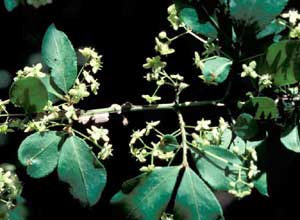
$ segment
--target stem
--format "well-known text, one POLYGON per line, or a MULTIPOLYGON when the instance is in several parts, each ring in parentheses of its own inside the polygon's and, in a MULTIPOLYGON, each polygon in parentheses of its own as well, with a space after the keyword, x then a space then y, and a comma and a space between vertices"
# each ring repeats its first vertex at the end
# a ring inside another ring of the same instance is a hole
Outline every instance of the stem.
POLYGON ((245 167, 244 167, 238 164, 229 162, 229 161, 219 156, 207 151, 204 151, 200 149, 194 147, 193 149, 196 151, 198 151, 196 152, 205 156, 206 155, 208 155, 226 164, 228 164, 238 168, 242 170, 244 170, 248 171, 250 169, 245 167))
POLYGON ((7 100, 3 100, 3 101, 0 100, 1 105, 6 105, 10 103, 10 100, 8 98, 7 100))
MULTIPOLYGON (((223 106, 221 102, 224 99, 218 99, 220 100, 203 101, 199 101, 187 102, 176 104, 175 102, 169 103, 146 105, 134 105, 130 103, 126 103, 122 105, 122 108, 121 113, 130 112, 152 111, 155 110, 177 110, 183 108, 194 107, 209 106, 211 105, 221 107, 223 106)), ((111 113, 120 113, 120 109, 119 109, 115 107, 117 106, 113 105, 105 108, 93 109, 85 111, 84 111, 79 115, 84 116, 92 116, 96 114, 111 113)))
POLYGON ((73 128, 72 127, 72 131, 77 134, 80 135, 80 136, 94 144, 94 145, 100 149, 104 148, 103 147, 93 141, 91 138, 77 130, 76 130, 73 128))
POLYGON ((191 31, 192 30, 186 29, 187 30, 187 34, 188 33, 194 37, 198 40, 205 44, 206 44, 209 42, 205 40, 196 34, 191 31))
POLYGON ((171 40, 171 42, 189 33, 188 32, 187 30, 186 32, 184 32, 174 37, 169 39, 170 42, 171 40))
POLYGON ((3 117, 13 117, 24 116, 26 115, 21 113, 19 114, 2 114, 1 113, 0 118, 3 117))
POLYGON ((245 61, 252 60, 255 58, 263 56, 265 53, 259 53, 261 54, 257 54, 243 59, 238 62, 240 63, 244 63, 245 61))
POLYGON ((186 136, 187 136, 185 128, 185 123, 182 115, 180 111, 177 112, 177 113, 179 121, 180 129, 181 130, 182 144, 181 144, 183 149, 183 153, 182 166, 186 167, 190 166, 188 164, 187 156, 188 148, 186 136))

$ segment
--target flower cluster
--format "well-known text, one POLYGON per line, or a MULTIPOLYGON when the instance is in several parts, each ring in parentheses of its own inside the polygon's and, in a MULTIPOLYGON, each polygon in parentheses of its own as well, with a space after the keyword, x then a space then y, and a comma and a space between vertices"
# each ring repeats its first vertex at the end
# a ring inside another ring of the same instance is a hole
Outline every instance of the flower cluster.
POLYGON ((147 63, 143 64, 143 68, 148 69, 152 70, 151 71, 149 74, 148 72, 145 78, 149 81, 158 80, 160 72, 166 67, 167 63, 162 61, 160 56, 156 56, 151 58, 146 58, 146 62, 147 63))
POLYGON ((161 140, 164 135, 159 131, 155 128, 159 125, 160 121, 152 121, 150 122, 146 122, 146 127, 140 130, 133 131, 129 145, 131 154, 136 158, 139 162, 144 163, 147 161, 147 157, 150 156, 151 158, 151 163, 152 164, 141 167, 140 171, 144 172, 148 172, 152 171, 155 167, 154 162, 154 158, 159 158, 157 159, 168 161, 174 157, 175 155, 174 150, 172 149, 168 151, 164 151, 161 146, 161 140), (149 146, 146 142, 146 138, 149 137, 152 131, 156 132, 156 136, 160 140, 156 142, 151 142, 149 146))
POLYGON ((90 94, 87 89, 87 87, 85 83, 82 83, 77 79, 75 83, 75 84, 72 89, 70 89, 68 93, 70 97, 69 99, 71 103, 77 103, 79 102, 90 95, 90 94))
POLYGON ((160 56, 156 56, 151 58, 148 57, 145 64, 143 64, 143 68, 151 70, 150 74, 149 72, 148 72, 145 77, 147 81, 156 81, 157 88, 154 93, 154 94, 150 95, 146 94, 142 95, 142 99, 143 98, 150 104, 156 103, 157 101, 161 100, 161 97, 156 95, 161 86, 166 85, 168 85, 174 87, 179 93, 185 89, 189 86, 187 83, 183 82, 184 81, 184 77, 182 75, 178 74, 168 74, 165 70, 164 68, 166 67, 167 63, 163 61, 162 61, 160 56))
POLYGON ((14 207, 14 202, 17 197, 20 196, 22 189, 21 184, 17 176, 13 171, 12 169, 7 170, 4 168, 8 166, 3 166, 0 169, 0 211, 4 206, 6 209, 10 209, 14 207))
POLYGON ((254 186, 254 185, 251 181, 250 183, 245 180, 245 176, 243 176, 244 172, 240 170, 239 170, 238 174, 238 178, 236 181, 232 181, 229 183, 231 188, 232 189, 228 190, 229 193, 235 196, 235 197, 240 199, 251 194, 252 190, 252 189, 254 186))
POLYGON ((46 74, 42 72, 41 73, 42 68, 43 68, 41 63, 37 63, 39 64, 34 65, 31 67, 26 66, 23 70, 19 70, 16 74, 17 75, 14 79, 14 81, 15 81, 21 78, 30 77, 35 77, 42 78, 46 76, 46 74))
POLYGON ((196 50, 194 53, 194 65, 201 70, 205 69, 204 68, 204 63, 201 59, 199 54, 196 50))
POLYGON ((238 198, 242 198, 246 196, 251 194, 252 188, 254 187, 253 180, 259 173, 259 171, 256 165, 257 161, 257 154, 256 149, 252 147, 246 146, 242 153, 241 148, 237 146, 233 146, 231 149, 233 153, 234 153, 239 156, 239 157, 245 166, 243 169, 241 167, 238 171, 237 175, 237 179, 230 182, 231 190, 227 191, 238 198))
POLYGON ((171 48, 170 49, 170 45, 171 41, 167 39, 168 40, 159 39, 161 38, 157 37, 155 39, 156 46, 155 44, 155 50, 162 55, 166 55, 164 56, 171 54, 175 52, 175 49, 171 48))
POLYGON ((248 76, 254 79, 258 78, 259 79, 258 81, 259 91, 261 91, 266 88, 271 88, 273 84, 272 79, 272 75, 271 75, 268 73, 267 73, 260 75, 255 70, 257 65, 256 61, 251 61, 249 64, 249 65, 244 64, 242 65, 243 71, 241 74, 241 77, 244 77, 248 76))
POLYGON ((210 145, 220 145, 222 141, 222 136, 225 131, 229 126, 227 122, 221 117, 219 120, 219 125, 217 126, 209 126, 211 125, 211 121, 210 120, 206 120, 202 118, 201 120, 197 121, 197 125, 195 128, 195 132, 191 134, 193 139, 192 144, 195 147, 202 147, 210 145))
POLYGON ((300 23, 297 22, 300 20, 300 15, 297 10, 292 10, 294 9, 290 10, 286 13, 284 13, 280 16, 283 18, 288 19, 289 22, 291 26, 290 29, 290 36, 291 38, 295 38, 300 39, 300 23))
POLYGON ((86 63, 83 67, 78 76, 75 82, 75 85, 69 90, 67 98, 69 102, 75 104, 79 102, 85 98, 90 96, 90 91, 96 95, 98 91, 100 84, 96 78, 92 75, 102 69, 102 64, 103 64, 101 60, 102 56, 97 53, 93 48, 85 47, 87 48, 79 49, 79 52, 87 59, 86 63))
POLYGON ((100 152, 97 155, 99 159, 104 160, 113 155, 112 154, 113 149, 111 144, 109 143, 110 139, 108 135, 109 132, 108 129, 101 127, 100 128, 93 125, 92 125, 90 129, 87 129, 87 133, 88 133, 90 138, 96 146, 100 146, 100 152), (99 144, 99 142, 103 143, 103 145, 101 147, 99 144))
POLYGON ((272 77, 271 75, 267 73, 268 74, 264 74, 260 76, 259 77, 259 83, 258 81, 259 89, 260 91, 264 89, 265 88, 271 88, 273 83, 272 81, 272 77))
POLYGON ((102 55, 98 55, 98 54, 95 50, 95 49, 88 47, 86 47, 82 49, 79 49, 79 52, 87 59, 88 59, 87 65, 91 67, 92 73, 95 73, 102 69, 103 62, 102 61, 102 55))
POLYGON ((169 6, 167 10, 168 12, 168 18, 167 18, 173 28, 173 29, 177 31, 179 28, 184 26, 184 25, 181 21, 177 14, 177 10, 176 9, 175 4, 173 4, 169 6))

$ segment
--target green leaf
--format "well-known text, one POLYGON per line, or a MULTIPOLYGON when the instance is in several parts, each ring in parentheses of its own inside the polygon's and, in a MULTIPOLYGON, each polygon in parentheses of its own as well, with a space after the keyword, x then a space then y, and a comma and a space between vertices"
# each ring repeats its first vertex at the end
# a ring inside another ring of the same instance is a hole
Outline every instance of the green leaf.
POLYGON ((62 94, 60 94, 59 90, 55 84, 53 82, 50 76, 48 75, 44 76, 46 77, 40 78, 40 79, 46 88, 48 93, 49 100, 53 103, 54 103, 59 100, 62 96, 62 94))
POLYGON ((246 142, 241 138, 237 136, 238 137, 235 137, 231 144, 229 148, 231 152, 232 150, 233 152, 233 147, 237 148, 238 150, 238 154, 240 155, 244 154, 244 153, 246 149, 246 142))
POLYGON ((253 98, 244 105, 247 107, 249 107, 254 110, 254 118, 258 120, 263 119, 275 119, 279 116, 279 112, 276 104, 273 99, 272 99, 268 97, 255 97, 253 98))
POLYGON ((256 25, 260 31, 271 22, 274 18, 280 14, 285 7, 289 0, 230 0, 230 14, 232 18, 235 22, 244 26, 256 25))
POLYGON ((229 182, 236 179, 236 176, 238 171, 238 167, 233 165, 242 165, 242 163, 238 157, 234 154, 228 150, 217 146, 207 146, 200 151, 202 152, 195 152, 197 153, 195 157, 196 166, 199 171, 201 176, 205 181, 209 183, 212 188, 216 190, 229 190, 230 188, 229 182))
POLYGON ((223 57, 215 56, 216 57, 212 57, 204 61, 204 66, 203 70, 202 70, 205 81, 212 82, 222 83, 223 82, 227 79, 232 63, 232 61, 228 59, 223 57))
POLYGON ((16 206, 12 209, 9 210, 9 220, 24 220, 28 219, 28 215, 29 215, 27 207, 25 205, 26 200, 22 197, 18 197, 17 199, 16 206))
POLYGON ((232 138, 232 131, 229 129, 225 129, 222 134, 221 137, 221 142, 220 147, 224 148, 228 148, 231 142, 232 138))
POLYGON ((221 137, 221 142, 220 147, 224 148, 228 148, 229 147, 232 140, 233 134, 231 130, 229 129, 225 129, 222 134, 221 137))
POLYGON ((215 196, 209 188, 200 178, 200 177, 195 174, 194 171, 189 168, 186 168, 184 175, 179 187, 176 197, 175 201, 174 214, 174 219, 187 220, 215 220, 224 219, 222 209, 218 201, 215 196))
POLYGON ((175 136, 167 134, 163 136, 160 142, 160 145, 159 146, 162 151, 166 152, 170 152, 176 149, 177 147, 178 149, 178 145, 179 145, 175 136))
POLYGON ((51 24, 44 37, 42 45, 42 56, 45 63, 51 68, 52 68, 51 75, 54 81, 59 88, 66 93, 73 85, 76 79, 77 75, 77 59, 75 51, 70 41, 67 36, 63 32, 56 29, 55 25, 51 24))
POLYGON ((18 158, 22 165, 27 166, 27 174, 34 178, 40 178, 45 176, 49 174, 56 168, 59 155, 58 148, 62 139, 58 132, 54 131, 47 131, 45 132, 37 132, 27 137, 21 144, 18 150, 18 158))
POLYGON ((10 12, 14 10, 12 9, 15 9, 19 4, 19 0, 4 0, 4 3, 6 10, 10 12))
POLYGON ((28 113, 38 112, 42 112, 44 107, 47 105, 48 101, 48 95, 47 90, 39 78, 33 77, 25 77, 27 78, 23 78, 19 79, 13 83, 10 89, 9 93, 11 102, 16 106, 24 108, 24 110, 28 113))
POLYGON ((238 137, 235 137, 231 144, 229 148, 229 150, 233 152, 233 147, 237 148, 238 150, 237 154, 239 155, 243 155, 245 153, 246 147, 249 147, 257 149, 262 145, 263 145, 264 141, 265 140, 245 141, 241 138, 237 136, 238 137))
POLYGON ((268 49, 266 55, 266 62, 268 65, 268 72, 272 74, 273 82, 274 80, 274 85, 279 86, 284 86, 296 83, 300 80, 300 61, 299 57, 300 49, 300 41, 296 40, 284 40, 286 41, 281 41, 277 43, 272 44, 268 49))
POLYGON ((86 142, 80 138, 76 136, 71 136, 66 139, 63 145, 61 150, 58 165, 58 173, 60 180, 70 184, 70 191, 73 196, 78 199, 83 203, 91 206, 95 205, 101 196, 101 195, 106 183, 106 170, 100 162, 92 152, 86 142))
POLYGON ((270 24, 266 26, 263 30, 259 32, 256 36, 257 39, 261 39, 268 36, 272 35, 276 35, 274 37, 280 33, 284 30, 286 29, 286 25, 285 25, 281 23, 276 20, 273 20, 270 24))
POLYGON ((179 171, 180 167, 163 167, 165 168, 156 169, 149 173, 141 175, 135 178, 125 182, 122 187, 122 191, 118 192, 112 199, 111 202, 116 209, 116 219, 129 220, 160 220, 161 215, 166 209, 170 199, 179 171))
POLYGON ((200 18, 197 11, 197 8, 190 3, 192 1, 180 0, 176 0, 175 3, 176 8, 178 12, 179 17, 184 24, 189 28, 196 33, 209 37, 213 39, 217 38, 218 33, 215 27, 208 21, 201 19, 200 18))
POLYGON ((261 194, 265 196, 269 196, 268 193, 267 175, 266 173, 262 173, 254 182, 254 186, 261 194))
POLYGON ((292 126, 294 127, 288 127, 282 134, 280 139, 282 144, 288 149, 295 152, 300 153, 300 145, 299 130, 299 126, 297 125, 292 126))
POLYGON ((242 113, 237 119, 235 124, 233 127, 235 134, 245 140, 251 139, 251 138, 255 137, 258 132, 259 129, 257 123, 254 119, 252 115, 246 113, 242 113))

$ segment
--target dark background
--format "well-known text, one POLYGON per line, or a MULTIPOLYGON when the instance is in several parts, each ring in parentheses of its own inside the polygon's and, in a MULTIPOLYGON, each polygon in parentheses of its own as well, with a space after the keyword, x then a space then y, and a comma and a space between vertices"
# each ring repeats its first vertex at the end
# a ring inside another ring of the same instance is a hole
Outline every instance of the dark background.
MULTIPOLYGON (((88 99, 80 107, 84 109, 96 108, 109 106, 113 103, 123 103, 127 101, 135 103, 142 103, 141 95, 151 91, 151 87, 142 79, 145 72, 142 67, 146 57, 154 55, 154 38, 162 29, 171 30, 167 21, 167 7, 171 4, 172 0, 128 0, 110 1, 54 0, 54 4, 48 5, 37 10, 29 6, 16 8, 12 13, 6 12, 2 3, 0 5, 0 69, 4 69, 13 74, 26 65, 31 65, 39 61, 39 53, 43 36, 48 26, 53 23, 61 30, 65 32, 76 48, 83 46, 91 46, 104 55, 104 69, 98 74, 101 84, 99 95, 88 99)), ((125 127, 121 125, 122 116, 112 116, 110 122, 105 126, 109 128, 114 149, 114 157, 104 163, 108 171, 108 183, 101 200, 97 205, 91 208, 84 207, 68 193, 67 186, 59 181, 55 172, 46 178, 35 180, 28 177, 16 158, 16 153, 18 146, 25 136, 21 133, 7 135, 5 144, 0 142, 0 162, 16 163, 17 169, 24 186, 23 196, 27 199, 31 220, 59 219, 65 217, 71 219, 110 219, 111 210, 109 204, 109 200, 120 188, 121 182, 138 174, 138 165, 129 154, 128 142, 131 129, 136 129, 143 126, 144 120, 158 120, 164 118, 162 128, 169 132, 175 128, 177 121, 176 117, 168 112, 153 113, 138 113, 128 115, 129 126, 125 127)), ((240 201, 234 202, 225 209, 225 216, 227 220, 267 219, 282 220, 287 220, 297 213, 298 205, 290 200, 299 198, 299 185, 297 180, 299 157, 285 150, 276 143, 272 147, 272 152, 268 160, 270 177, 270 198, 261 197, 256 191, 250 196, 240 201)), ((184 74, 189 83, 196 79, 197 73, 192 67, 193 51, 202 49, 198 42, 184 37, 175 44, 178 54, 170 56, 169 62, 170 70, 184 74)), ((222 88, 212 91, 199 86, 195 91, 185 94, 187 100, 205 100, 222 96, 222 88)), ((186 111, 187 120, 192 121, 206 116, 214 119, 220 114, 227 118, 226 113, 205 108, 186 111)), ((0 99, 7 98, 8 90, 0 88, 0 99)), ((163 90, 167 102, 172 93, 163 90)), ((297 7, 296 1, 291 1, 290 5, 297 7)))

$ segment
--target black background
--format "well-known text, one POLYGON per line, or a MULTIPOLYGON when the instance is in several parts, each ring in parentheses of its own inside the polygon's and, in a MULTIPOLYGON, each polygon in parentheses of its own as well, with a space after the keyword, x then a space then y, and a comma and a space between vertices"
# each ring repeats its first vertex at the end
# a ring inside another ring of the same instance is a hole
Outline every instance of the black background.
MULTIPOLYGON (((151 87, 143 79, 144 71, 142 67, 146 57, 154 55, 154 38, 162 29, 171 30, 167 21, 167 6, 171 4, 171 0, 130 0, 110 1, 54 0, 54 4, 43 7, 37 10, 31 7, 19 7, 9 14, 0 3, 0 69, 5 69, 13 74, 26 65, 33 64, 27 59, 33 54, 39 53, 43 36, 48 26, 53 23, 61 30, 65 32, 76 48, 84 46, 91 46, 104 55, 104 69, 98 74, 101 84, 99 95, 89 99, 79 106, 84 109, 96 108, 109 106, 113 103, 123 103, 127 101, 135 103, 142 103, 141 95, 151 91, 151 87)), ((168 112, 153 113, 138 113, 128 115, 129 126, 125 127, 121 124, 122 116, 112 116, 110 122, 104 126, 109 127, 114 150, 114 157, 104 163, 108 171, 108 183, 101 200, 97 205, 91 208, 84 207, 70 195, 65 184, 59 182, 55 172, 46 178, 35 180, 28 177, 16 159, 16 153, 18 146, 25 136, 21 133, 8 135, 8 140, 5 146, 0 146, 0 162, 7 162, 15 164, 24 186, 23 196, 27 199, 27 204, 30 211, 30 220, 69 218, 67 219, 110 219, 111 211, 109 200, 120 188, 121 182, 138 174, 138 165, 128 152, 128 143, 131 130, 143 126, 144 120, 153 120, 164 119, 161 128, 168 132, 175 128, 177 121, 176 117, 168 112)), ((286 151, 276 143, 272 146, 272 152, 269 157, 270 189, 270 198, 261 197, 256 191, 250 196, 240 201, 235 201, 225 209, 225 216, 227 220, 267 219, 282 220, 287 220, 297 213, 300 183, 297 179, 299 163, 299 156, 286 151)), ((170 70, 184 74, 190 84, 196 79, 197 73, 192 67, 192 61, 193 51, 202 49, 198 42, 184 37, 175 44, 178 54, 170 56, 169 62, 170 70)), ((204 100, 222 96, 223 88, 212 91, 199 86, 195 91, 185 94, 187 100, 204 100)), ((212 109, 188 110, 186 116, 188 121, 206 117, 214 118, 223 112, 216 112, 212 109)), ((0 98, 7 98, 7 90, 0 88, 0 98)), ((164 90, 165 101, 169 101, 172 94, 164 90)), ((297 7, 297 1, 291 1, 291 6, 297 7)))

